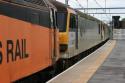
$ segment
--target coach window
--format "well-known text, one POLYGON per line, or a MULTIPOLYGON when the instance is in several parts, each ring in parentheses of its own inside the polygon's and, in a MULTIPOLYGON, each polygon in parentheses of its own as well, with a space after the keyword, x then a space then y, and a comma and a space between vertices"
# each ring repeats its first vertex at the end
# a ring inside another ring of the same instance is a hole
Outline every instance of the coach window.
POLYGON ((75 14, 71 14, 70 17, 70 24, 69 28, 70 26, 70 31, 75 31, 76 29, 77 24, 75 23, 77 23, 76 20, 76 15, 75 14))

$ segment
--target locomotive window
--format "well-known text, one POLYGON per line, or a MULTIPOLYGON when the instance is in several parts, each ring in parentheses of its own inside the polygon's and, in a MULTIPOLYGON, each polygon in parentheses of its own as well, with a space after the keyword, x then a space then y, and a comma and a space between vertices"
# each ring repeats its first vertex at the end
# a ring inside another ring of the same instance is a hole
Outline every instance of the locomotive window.
POLYGON ((57 12, 57 16, 56 14, 57 18, 57 27, 58 27, 60 32, 65 32, 66 30, 66 26, 67 18, 67 14, 63 12, 57 12))
POLYGON ((70 26, 69 26, 71 31, 75 30, 76 28, 76 15, 72 14, 71 13, 70 20, 70 26))

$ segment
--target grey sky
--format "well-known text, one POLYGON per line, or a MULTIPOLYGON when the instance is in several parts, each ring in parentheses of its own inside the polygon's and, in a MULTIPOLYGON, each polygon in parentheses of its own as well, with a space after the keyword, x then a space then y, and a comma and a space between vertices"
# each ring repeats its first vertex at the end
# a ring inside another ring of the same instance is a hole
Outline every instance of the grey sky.
MULTIPOLYGON (((106 7, 125 7, 125 0, 106 0, 106 7)), ((69 0, 69 5, 74 8, 80 7, 78 3, 79 2, 82 6, 86 8, 87 6, 87 0, 69 0)), ((112 19, 111 18, 112 15, 108 15, 109 14, 105 15, 92 15, 104 21, 108 21, 112 19)), ((100 7, 100 6, 96 4, 95 0, 89 0, 88 1, 88 7, 100 7)), ((121 9, 117 10, 107 10, 106 12, 114 12, 118 13, 123 12, 125 13, 125 9, 119 10, 121 9)), ((102 7, 105 7, 105 0, 96 0, 102 7)), ((103 10, 95 10, 93 11, 87 11, 90 12, 105 12, 103 10)), ((121 14, 120 17, 121 15, 121 19, 124 18, 125 18, 125 14, 121 14)), ((64 3, 66 1, 64 0, 56 0, 64 3)), ((117 14, 112 14, 115 15, 117 14)))

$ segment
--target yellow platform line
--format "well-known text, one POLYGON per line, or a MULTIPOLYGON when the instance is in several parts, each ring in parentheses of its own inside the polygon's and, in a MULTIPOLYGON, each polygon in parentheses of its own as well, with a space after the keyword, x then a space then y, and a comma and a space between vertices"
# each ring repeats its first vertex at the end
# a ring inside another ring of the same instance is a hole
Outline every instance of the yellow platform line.
POLYGON ((106 45, 106 48, 102 51, 99 53, 98 52, 98 57, 96 57, 93 59, 95 60, 89 63, 87 64, 90 64, 86 67, 85 71, 83 71, 81 75, 80 74, 79 79, 76 80, 71 83, 87 83, 89 80, 94 74, 97 70, 102 64, 106 59, 111 52, 115 45, 116 45, 116 41, 114 40, 110 40, 110 44, 109 42, 107 47, 106 45))

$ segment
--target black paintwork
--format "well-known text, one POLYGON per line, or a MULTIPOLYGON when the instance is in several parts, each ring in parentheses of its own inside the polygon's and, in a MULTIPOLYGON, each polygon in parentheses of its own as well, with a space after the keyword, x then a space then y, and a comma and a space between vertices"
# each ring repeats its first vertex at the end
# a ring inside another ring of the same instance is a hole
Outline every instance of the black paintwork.
POLYGON ((23 3, 21 4, 15 3, 17 4, 10 2, 0 1, 0 14, 13 18, 24 21, 34 24, 36 24, 47 27, 50 27, 51 23, 50 16, 50 10, 46 7, 36 5, 36 6, 29 3, 28 5, 28 2, 26 6, 26 2, 24 5, 23 3))

